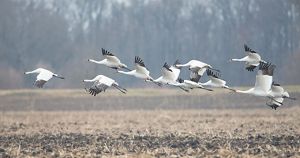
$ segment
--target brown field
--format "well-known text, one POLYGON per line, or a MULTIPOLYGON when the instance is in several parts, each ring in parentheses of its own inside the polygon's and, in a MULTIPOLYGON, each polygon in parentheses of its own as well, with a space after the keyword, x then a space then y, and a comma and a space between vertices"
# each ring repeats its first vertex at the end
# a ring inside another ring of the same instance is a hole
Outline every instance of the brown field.
MULTIPOLYGON (((266 106, 264 99, 230 93, 220 90, 213 94, 201 91, 196 91, 190 94, 176 90, 150 90, 143 92, 139 90, 133 90, 126 95, 110 91, 103 95, 92 97, 79 90, 32 90, 0 91, 0 108, 1 112, 0 119, 0 157, 115 157, 241 157, 300 157, 300 112, 299 101, 287 101, 284 106, 275 111, 266 106)), ((295 90, 292 95, 299 98, 299 93, 295 90)))

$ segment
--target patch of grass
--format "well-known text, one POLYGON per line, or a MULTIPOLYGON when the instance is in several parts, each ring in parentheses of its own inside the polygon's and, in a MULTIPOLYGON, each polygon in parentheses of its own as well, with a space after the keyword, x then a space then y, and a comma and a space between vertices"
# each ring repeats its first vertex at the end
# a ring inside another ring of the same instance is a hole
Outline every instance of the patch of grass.
POLYGON ((282 157, 299 156, 300 141, 299 106, 278 111, 273 111, 265 109, 231 110, 156 110, 150 111, 136 110, 112 111, 68 112, 3 112, 0 116, 0 156, 23 157, 53 157, 58 156, 63 157, 72 156, 76 157, 89 156, 94 157, 98 156, 149 157, 183 157, 190 156, 211 157, 215 156, 226 157, 282 157))

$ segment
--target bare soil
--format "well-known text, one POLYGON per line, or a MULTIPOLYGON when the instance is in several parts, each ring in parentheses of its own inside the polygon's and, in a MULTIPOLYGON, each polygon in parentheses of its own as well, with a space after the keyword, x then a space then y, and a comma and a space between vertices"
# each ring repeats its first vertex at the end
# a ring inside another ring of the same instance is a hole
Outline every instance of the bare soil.
MULTIPOLYGON (((1 102, 0 129, 0 157, 300 157, 300 109, 298 102, 291 102, 275 111, 264 105, 245 108, 248 103, 252 98, 245 98, 240 107, 236 105, 228 106, 217 106, 206 108, 202 106, 185 106, 184 101, 172 108, 173 102, 158 95, 153 95, 136 97, 137 103, 131 106, 124 105, 128 108, 122 108, 122 101, 134 96, 121 96, 107 95, 96 97, 82 96, 69 97, 60 93, 38 94, 25 92, 14 94, 0 93, 1 102), (88 99, 93 99, 99 109, 92 106, 87 110, 75 108, 80 104, 88 101, 88 99), (150 98, 146 104, 142 102, 140 97, 159 97, 163 98, 152 102, 150 98), (105 99, 115 108, 105 109, 106 105, 101 103, 101 99, 105 99), (53 100, 44 105, 36 100, 53 100), (165 101, 153 107, 158 101, 165 101), (30 95, 30 101, 25 99, 30 95), (64 104, 73 103, 68 106, 64 104), (22 109, 23 104, 26 108, 22 109)), ((207 94, 197 94, 189 97, 201 103, 196 99, 209 100, 214 99, 213 102, 229 104, 230 100, 224 96, 223 99, 203 97, 207 94)), ((168 96, 176 98, 176 94, 168 96)), ((133 99, 126 103, 134 103, 133 99)), ((256 100, 252 103, 256 104, 260 100, 256 100)), ((221 93, 216 95, 224 95, 221 93)))

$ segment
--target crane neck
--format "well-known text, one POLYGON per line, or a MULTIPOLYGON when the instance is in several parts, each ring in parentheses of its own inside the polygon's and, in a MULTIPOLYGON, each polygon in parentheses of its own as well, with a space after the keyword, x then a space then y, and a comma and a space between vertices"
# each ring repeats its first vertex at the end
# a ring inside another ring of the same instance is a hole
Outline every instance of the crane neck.
POLYGON ((252 88, 248 90, 243 90, 245 91, 241 90, 237 90, 234 92, 238 93, 247 94, 252 94, 254 89, 255 88, 252 88))
POLYGON ((37 68, 36 70, 25 72, 25 74, 29 74, 40 73, 40 72, 37 68))
POLYGON ((232 59, 232 61, 247 61, 248 60, 248 56, 246 56, 246 57, 238 59, 232 59))
POLYGON ((106 60, 105 59, 100 61, 95 60, 91 59, 87 60, 93 63, 100 64, 104 64, 106 60))
POLYGON ((134 75, 135 71, 135 70, 130 71, 126 72, 127 71, 119 71, 119 70, 116 72, 123 74, 130 75, 134 75))

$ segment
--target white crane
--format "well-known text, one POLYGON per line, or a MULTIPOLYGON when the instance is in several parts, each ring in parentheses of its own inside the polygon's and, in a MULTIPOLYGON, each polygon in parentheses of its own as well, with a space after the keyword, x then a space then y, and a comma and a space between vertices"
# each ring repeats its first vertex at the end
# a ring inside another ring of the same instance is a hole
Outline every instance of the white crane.
POLYGON ((96 77, 90 80, 83 80, 83 82, 90 82, 94 84, 88 88, 85 89, 92 95, 95 96, 100 93, 103 92, 105 92, 106 89, 110 87, 113 87, 117 89, 123 93, 126 93, 127 91, 126 89, 121 87, 116 81, 106 76, 102 75, 97 75, 96 77))
POLYGON ((92 59, 88 59, 88 61, 98 64, 101 64, 116 70, 123 68, 127 70, 132 71, 126 67, 128 66, 126 65, 122 63, 121 63, 120 59, 115 56, 115 55, 108 51, 102 48, 102 55, 103 55, 105 59, 101 60, 102 61, 97 61, 92 59))
POLYGON ((192 78, 196 80, 198 80, 198 81, 194 81, 194 82, 198 82, 200 78, 201 78, 201 75, 202 77, 204 73, 207 69, 208 68, 212 69, 216 71, 220 71, 219 70, 212 68, 212 66, 203 62, 202 62, 198 60, 190 60, 188 63, 184 64, 176 64, 176 66, 180 68, 180 67, 184 67, 188 66, 190 71, 191 71, 190 78, 192 78), (199 77, 199 79, 197 78, 195 77, 199 77))
POLYGON ((273 82, 271 87, 271 91, 273 98, 274 99, 270 99, 266 104, 272 108, 272 109, 276 110, 278 107, 282 105, 285 98, 293 100, 296 100, 296 98, 290 97, 289 93, 288 92, 284 90, 284 88, 279 85, 281 84, 278 84, 274 82, 273 82))
MULTIPOLYGON (((239 90, 235 90, 235 92, 239 93, 250 94, 256 96, 260 96, 264 97, 273 98, 271 87, 273 79, 273 74, 275 67, 275 65, 270 64, 272 63, 267 63, 261 62, 260 61, 259 70, 256 76, 256 80, 255 85, 254 87, 250 89, 245 91, 239 90)), ((273 100, 275 101, 276 100, 272 99, 273 100)))
POLYGON ((137 78, 140 78, 146 81, 149 80, 149 81, 153 81, 153 79, 150 75, 150 73, 148 69, 146 67, 143 61, 140 57, 136 56, 135 59, 135 69, 127 72, 118 70, 117 72, 124 74, 133 76, 137 78))
POLYGON ((260 55, 255 51, 250 48, 245 44, 244 43, 244 47, 246 54, 247 52, 247 56, 244 57, 239 59, 233 59, 229 60, 232 61, 245 62, 246 70, 251 71, 253 71, 258 65, 259 67, 260 62, 266 62, 262 60, 260 55))
POLYGON ((184 80, 180 78, 178 78, 178 82, 174 83, 168 83, 171 85, 178 87, 187 92, 189 92, 189 90, 195 89, 197 88, 206 90, 210 91, 214 91, 211 89, 209 89, 204 87, 196 82, 195 82, 191 80, 184 80))
POLYGON ((60 78, 60 79, 64 79, 64 77, 62 77, 46 69, 42 68, 36 68, 38 69, 31 71, 23 73, 26 74, 38 74, 36 78, 36 82, 35 80, 34 85, 35 86, 39 88, 43 88, 44 84, 48 81, 53 77, 60 78))
POLYGON ((153 81, 154 82, 159 84, 163 84, 176 83, 177 80, 179 76, 180 72, 180 68, 178 68, 175 66, 178 62, 179 63, 177 59, 175 63, 175 64, 171 66, 170 66, 166 63, 165 62, 161 70, 162 76, 161 76, 153 81))
POLYGON ((198 83, 203 86, 207 86, 215 88, 224 88, 232 91, 236 91, 234 89, 230 88, 226 85, 226 81, 225 81, 221 79, 220 78, 220 73, 218 72, 214 72, 210 69, 209 69, 206 71, 208 76, 210 79, 210 80, 204 83, 198 83))

